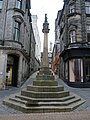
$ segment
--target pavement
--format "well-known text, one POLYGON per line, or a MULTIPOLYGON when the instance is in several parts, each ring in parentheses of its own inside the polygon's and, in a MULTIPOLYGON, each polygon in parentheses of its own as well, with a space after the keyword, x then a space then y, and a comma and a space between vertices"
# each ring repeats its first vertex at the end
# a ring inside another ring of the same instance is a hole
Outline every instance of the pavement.
POLYGON ((68 112, 70 113, 50 113, 36 114, 38 113, 34 114, 23 114, 9 115, 8 116, 6 115, 3 116, 3 115, 0 116, 0 120, 90 120, 90 112, 75 112, 77 113, 73 112, 68 112))
POLYGON ((14 94, 19 92, 23 89, 27 87, 26 86, 29 84, 33 84, 32 83, 34 79, 35 81, 37 72, 35 72, 35 73, 31 75, 29 79, 21 86, 23 87, 18 88, 14 87, 8 88, 10 89, 0 91, 0 120, 43 120, 41 119, 46 120, 90 120, 90 88, 76 88, 70 87, 66 84, 60 79, 59 80, 58 76, 55 76, 55 79, 57 79, 59 85, 63 85, 65 90, 69 90, 69 91, 74 93, 80 96, 84 99, 86 100, 86 102, 72 112, 56 113, 39 113, 33 114, 35 113, 31 114, 24 114, 21 112, 8 107, 2 104, 3 99, 6 99, 4 98, 12 94, 14 94))

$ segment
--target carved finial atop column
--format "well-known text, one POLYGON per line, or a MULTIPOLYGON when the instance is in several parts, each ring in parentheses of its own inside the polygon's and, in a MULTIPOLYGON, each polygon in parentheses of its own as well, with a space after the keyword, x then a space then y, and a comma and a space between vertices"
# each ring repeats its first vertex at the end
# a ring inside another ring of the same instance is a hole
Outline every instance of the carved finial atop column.
POLYGON ((43 27, 42 32, 45 33, 49 33, 50 28, 49 30, 49 24, 47 20, 48 18, 47 19, 47 14, 45 14, 45 20, 43 24, 43 27))
POLYGON ((45 22, 47 22, 47 14, 45 14, 45 22))

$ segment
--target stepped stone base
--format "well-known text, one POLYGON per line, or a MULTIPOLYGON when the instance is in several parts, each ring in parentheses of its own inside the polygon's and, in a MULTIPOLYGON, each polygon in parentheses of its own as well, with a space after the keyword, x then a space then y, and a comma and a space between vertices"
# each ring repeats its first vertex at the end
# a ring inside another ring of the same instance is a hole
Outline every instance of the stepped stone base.
POLYGON ((36 78, 38 80, 54 80, 55 79, 53 73, 46 67, 42 68, 41 69, 37 75, 36 78))
POLYGON ((73 110, 85 102, 82 98, 74 94, 72 94, 68 91, 65 91, 63 86, 62 85, 58 86, 58 83, 54 78, 53 74, 47 69, 49 68, 42 68, 40 72, 36 77, 36 79, 37 80, 33 81, 33 85, 28 85, 26 89, 22 90, 20 94, 17 94, 13 96, 10 96, 3 101, 3 104, 13 108, 20 111, 27 113, 33 113, 56 112, 68 112, 73 110), (44 75, 50 76, 50 80, 49 77, 46 81, 44 78, 44 75), (42 75, 43 77, 41 77, 42 75), (41 79, 38 79, 39 78, 41 79))

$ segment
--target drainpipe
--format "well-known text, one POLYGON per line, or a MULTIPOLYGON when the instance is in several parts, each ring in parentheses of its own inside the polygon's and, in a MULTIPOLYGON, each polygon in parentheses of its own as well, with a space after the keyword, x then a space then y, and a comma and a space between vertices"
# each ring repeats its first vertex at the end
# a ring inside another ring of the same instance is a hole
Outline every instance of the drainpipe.
MULTIPOLYGON (((29 71, 31 75, 31 41, 32 41, 32 23, 31 23, 32 21, 30 20, 30 45, 29 45, 30 46, 30 49, 29 49, 29 59, 30 61, 29 61, 30 65, 29 65, 29 71)), ((31 14, 30 14, 30 17, 31 17, 31 14)), ((31 19, 31 18, 30 19, 31 19)))

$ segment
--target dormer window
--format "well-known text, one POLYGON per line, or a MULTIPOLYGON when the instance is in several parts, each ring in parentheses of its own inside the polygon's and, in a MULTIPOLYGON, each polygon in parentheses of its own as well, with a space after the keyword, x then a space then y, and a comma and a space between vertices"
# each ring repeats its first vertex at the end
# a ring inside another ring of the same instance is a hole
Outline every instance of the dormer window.
POLYGON ((22 9, 22 0, 16 0, 16 8, 21 9, 22 9))

